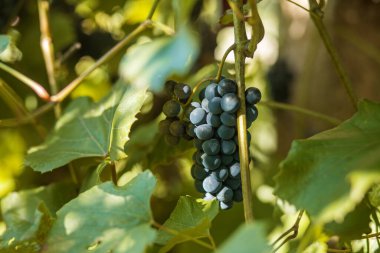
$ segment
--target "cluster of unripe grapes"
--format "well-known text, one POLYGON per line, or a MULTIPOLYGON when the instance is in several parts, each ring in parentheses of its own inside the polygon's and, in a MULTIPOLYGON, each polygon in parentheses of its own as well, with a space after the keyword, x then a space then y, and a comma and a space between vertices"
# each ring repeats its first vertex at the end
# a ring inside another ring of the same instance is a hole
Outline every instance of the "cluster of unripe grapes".
MULTIPOLYGON (((191 174, 195 181, 195 186, 198 191, 205 194, 205 199, 212 199, 216 198, 220 204, 220 208, 224 210, 232 207, 234 201, 238 202, 242 201, 242 194, 240 173, 239 150, 237 136, 237 112, 241 105, 239 97, 237 95, 237 86, 236 82, 230 79, 223 78, 219 83, 212 82, 204 89, 199 92, 199 102, 187 100, 191 97, 191 88, 187 93, 188 85, 174 85, 173 91, 174 97, 172 100, 166 102, 164 106, 163 111, 167 118, 160 122, 160 126, 161 132, 165 134, 166 141, 170 144, 177 144, 180 136, 186 139, 194 139, 194 144, 197 150, 193 156, 194 164, 191 169, 191 174), (181 108, 183 112, 181 115, 181 108)), ((258 112, 255 104, 259 102, 261 98, 261 92, 256 88, 252 87, 247 89, 245 93, 246 107, 247 129, 258 116, 258 112)), ((247 130, 248 144, 250 141, 250 134, 247 130)))

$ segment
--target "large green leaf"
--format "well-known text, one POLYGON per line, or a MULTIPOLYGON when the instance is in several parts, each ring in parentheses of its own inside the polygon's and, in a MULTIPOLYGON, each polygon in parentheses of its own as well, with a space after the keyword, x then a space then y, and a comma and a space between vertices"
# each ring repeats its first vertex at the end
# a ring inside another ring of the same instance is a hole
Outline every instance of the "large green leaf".
POLYGON ((241 225, 230 237, 216 252, 219 253, 229 253, 233 252, 246 253, 269 253, 272 251, 266 239, 265 234, 265 228, 263 224, 257 222, 253 224, 252 223, 241 225))
POLYGON ((135 253, 144 252, 145 247, 154 242, 156 234, 154 229, 150 227, 152 216, 150 208, 150 198, 155 186, 156 180, 148 170, 138 175, 123 187, 116 187, 113 183, 108 182, 95 186, 68 203, 57 212, 57 219, 47 239, 43 252, 50 253, 71 253, 84 252, 88 249, 95 253, 113 252, 114 253, 135 253))
POLYGON ((138 87, 145 87, 149 86, 152 91, 161 91, 167 77, 175 74, 178 75, 184 75, 189 71, 198 54, 198 42, 194 33, 187 27, 183 26, 175 36, 171 37, 165 37, 153 40, 153 41, 131 47, 127 52, 120 66, 120 74, 126 82, 131 82, 138 87))
POLYGON ((135 116, 140 110, 145 100, 146 89, 142 88, 137 90, 122 83, 118 83, 107 97, 103 99, 98 103, 93 103, 87 98, 80 98, 74 101, 69 105, 64 114, 58 121, 53 132, 42 145, 30 149, 26 158, 26 165, 31 166, 34 170, 42 172, 47 172, 64 165, 76 159, 87 157, 105 157, 109 156, 112 160, 118 160, 126 157, 124 150, 124 145, 127 140, 131 125, 136 120, 135 116))
POLYGON ((9 193, 1 202, 2 217, 6 225, 6 230, 1 239, 0 246, 0 252, 13 252, 16 248, 26 250, 32 248, 38 250, 51 226, 56 211, 65 203, 71 199, 76 195, 76 190, 73 184, 67 183, 60 183, 19 192, 9 193))
POLYGON ((335 128, 318 134, 308 139, 294 141, 287 157, 282 163, 280 172, 276 179, 277 186, 275 194, 281 198, 288 201, 300 209, 306 209, 312 217, 322 222, 326 222, 334 220, 340 222, 348 212, 352 211, 361 200, 370 187, 376 182, 380 182, 380 104, 368 101, 361 101, 359 105, 359 110, 353 117, 335 128))
POLYGON ((161 248, 160 253, 166 252, 168 251, 177 244, 187 241, 191 238, 197 238, 206 237, 210 234, 209 229, 212 221, 218 213, 219 207, 218 203, 215 201, 207 201, 200 199, 195 199, 189 196, 181 196, 174 210, 167 221, 162 225, 165 227, 177 231, 178 235, 169 234, 164 230, 159 230, 158 236, 156 242, 157 243, 165 246, 161 248))

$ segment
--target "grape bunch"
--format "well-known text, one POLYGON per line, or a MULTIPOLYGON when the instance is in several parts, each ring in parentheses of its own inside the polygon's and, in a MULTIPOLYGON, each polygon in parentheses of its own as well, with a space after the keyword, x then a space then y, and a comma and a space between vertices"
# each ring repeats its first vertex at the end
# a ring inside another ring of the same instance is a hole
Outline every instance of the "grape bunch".
POLYGON ((170 80, 165 83, 165 93, 172 98, 164 103, 163 108, 163 112, 166 118, 159 123, 159 130, 164 136, 166 143, 170 145, 177 145, 181 137, 187 140, 191 140, 194 136, 193 125, 189 121, 185 108, 185 105, 192 94, 192 90, 190 86, 186 84, 178 83, 174 81, 170 80))
MULTIPOLYGON (((205 199, 218 199, 222 211, 232 207, 234 201, 238 202, 242 201, 242 194, 240 174, 239 151, 238 145, 236 124, 237 112, 240 107, 240 100, 237 95, 237 84, 233 80, 224 78, 218 83, 212 82, 203 90, 199 94, 200 102, 192 102, 189 118, 194 130, 194 144, 197 150, 193 156, 194 164, 191 169, 191 174, 195 181, 195 186, 198 191, 205 194, 205 199)), ((245 93, 246 97, 246 109, 247 127, 250 127, 252 123, 258 116, 258 112, 255 104, 259 102, 261 98, 261 94, 258 89, 253 87, 247 89, 245 93)), ((249 132, 247 132, 249 143, 251 138, 249 132)))

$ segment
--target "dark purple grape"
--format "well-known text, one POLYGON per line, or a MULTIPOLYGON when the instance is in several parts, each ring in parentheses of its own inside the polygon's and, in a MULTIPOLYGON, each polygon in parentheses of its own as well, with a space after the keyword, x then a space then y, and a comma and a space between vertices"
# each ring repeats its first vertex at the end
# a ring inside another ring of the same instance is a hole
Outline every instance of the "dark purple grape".
POLYGON ((195 133, 197 138, 201 140, 207 140, 211 138, 214 134, 214 132, 212 126, 207 124, 203 124, 198 126, 195 128, 195 133))
POLYGON ((220 151, 220 142, 216 139, 210 139, 203 142, 202 147, 203 151, 208 155, 217 155, 220 151))
POLYGON ((245 92, 246 102, 251 105, 253 105, 257 103, 261 100, 261 93, 259 89, 255 87, 249 87, 245 92))
POLYGON ((233 198, 233 193, 232 189, 231 189, 228 187, 223 187, 218 193, 216 196, 217 199, 221 202, 231 202, 233 198))
POLYGON ((232 127, 236 125, 236 116, 235 114, 227 113, 228 112, 223 112, 220 117, 220 121, 221 121, 223 125, 230 126, 232 127))
POLYGON ((218 127, 221 125, 221 121, 219 116, 217 115, 211 114, 213 113, 208 113, 206 117, 206 123, 212 126, 213 127, 217 128, 218 127))
POLYGON ((221 106, 224 112, 233 113, 234 113, 239 109, 240 105, 240 101, 236 94, 232 93, 228 93, 224 95, 223 96, 221 102, 221 106))
POLYGON ((196 108, 190 113, 190 117, 189 118, 191 123, 197 126, 206 123, 206 115, 207 115, 204 109, 200 108, 196 108))
POLYGON ((211 99, 208 104, 209 112, 213 114, 220 114, 222 113, 221 102, 222 99, 219 97, 215 97, 211 99))
POLYGON ((237 89, 237 85, 236 82, 230 79, 225 78, 220 81, 217 88, 219 94, 222 96, 225 94, 230 93, 236 93, 237 89))
POLYGON ((222 185, 222 183, 218 181, 212 176, 207 176, 203 181, 203 187, 204 191, 211 193, 211 194, 216 193, 221 189, 222 185))
POLYGON ((175 117, 179 115, 181 108, 180 104, 175 100, 170 100, 166 102, 163 107, 163 113, 168 117, 175 117))

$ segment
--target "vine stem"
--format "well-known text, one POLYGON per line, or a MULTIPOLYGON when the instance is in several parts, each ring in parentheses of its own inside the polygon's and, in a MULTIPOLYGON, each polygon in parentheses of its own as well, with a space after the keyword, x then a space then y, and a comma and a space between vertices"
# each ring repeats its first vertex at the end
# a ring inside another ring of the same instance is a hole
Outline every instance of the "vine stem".
POLYGON ((16 70, 12 68, 1 62, 0 63, 0 69, 1 69, 10 74, 25 84, 29 87, 35 92, 37 96, 44 100, 49 101, 50 97, 49 93, 47 92, 43 86, 35 81, 16 70))
MULTIPOLYGON (((38 7, 40 26, 41 37, 40 38, 40 45, 42 52, 45 64, 51 94, 54 95, 58 93, 58 87, 55 75, 55 66, 54 47, 50 31, 48 15, 49 9, 49 0, 38 0, 38 7)), ((61 108, 60 104, 56 104, 54 108, 56 119, 60 116, 61 112, 61 108)))
POLYGON ((336 126, 340 124, 342 121, 336 118, 317 112, 300 107, 297 106, 284 103, 277 102, 271 101, 262 101, 258 104, 260 105, 284 110, 291 111, 310 116, 327 122, 331 124, 336 126))
POLYGON ((147 20, 151 20, 158 6, 160 0, 155 0, 146 19, 147 20))
POLYGON ((219 82, 221 78, 223 67, 227 57, 231 51, 236 49, 236 45, 235 43, 233 44, 229 47, 228 47, 223 56, 221 60, 221 62, 218 68, 218 70, 215 80, 216 78, 216 82, 219 82))
POLYGON ((212 250, 216 250, 214 249, 216 248, 211 245, 196 238, 194 238, 185 234, 181 234, 181 233, 175 230, 164 226, 153 220, 151 223, 152 223, 152 225, 158 229, 159 229, 173 235, 177 236, 181 236, 189 240, 193 241, 193 242, 206 248, 212 250))
MULTIPOLYGON (((245 95, 245 43, 247 40, 244 21, 240 19, 238 13, 233 8, 233 16, 234 32, 236 48, 234 51, 235 55, 235 62, 236 80, 238 87, 238 97, 240 98, 241 104, 238 111, 237 122, 237 126, 239 149, 239 154, 241 170, 242 191, 243 195, 244 214, 246 222, 253 222, 252 201, 252 194, 249 165, 249 158, 247 138, 245 95)), ((241 13, 243 10, 243 0, 234 0, 233 2, 241 13)))
POLYGON ((352 85, 347 73, 342 65, 336 49, 333 44, 331 39, 323 22, 322 18, 320 6, 316 0, 309 0, 310 9, 310 13, 313 13, 317 15, 310 15, 311 18, 318 31, 325 46, 330 56, 334 66, 343 85, 350 99, 353 106, 357 111, 357 107, 358 99, 353 90, 352 85))
POLYGON ((284 239, 279 246, 276 247, 273 251, 273 253, 277 252, 284 244, 293 239, 297 237, 299 229, 299 225, 301 220, 304 213, 304 210, 301 210, 297 217, 297 218, 293 226, 289 229, 280 235, 272 244, 272 246, 273 246, 286 236, 291 233, 293 233, 284 239))

